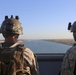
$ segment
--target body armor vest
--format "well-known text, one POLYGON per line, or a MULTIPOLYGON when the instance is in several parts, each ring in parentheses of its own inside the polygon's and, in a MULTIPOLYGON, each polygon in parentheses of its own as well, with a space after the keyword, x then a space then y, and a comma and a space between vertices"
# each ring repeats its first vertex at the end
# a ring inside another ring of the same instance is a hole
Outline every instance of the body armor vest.
POLYGON ((24 68, 24 62, 23 53, 25 49, 26 48, 22 45, 17 45, 16 47, 12 48, 4 48, 0 49, 0 75, 30 75, 24 68))

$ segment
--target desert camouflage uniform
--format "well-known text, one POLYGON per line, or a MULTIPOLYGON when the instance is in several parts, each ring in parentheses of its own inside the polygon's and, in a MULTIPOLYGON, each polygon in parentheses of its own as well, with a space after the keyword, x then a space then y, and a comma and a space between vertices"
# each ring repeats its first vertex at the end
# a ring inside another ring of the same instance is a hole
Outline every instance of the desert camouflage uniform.
POLYGON ((39 75, 38 68, 38 64, 36 60, 36 57, 33 53, 29 48, 26 48, 24 53, 24 57, 26 61, 27 60, 31 68, 31 75, 39 75), (28 57, 28 55, 29 55, 29 56, 28 57))
MULTIPOLYGON (((24 62, 28 64, 28 66, 30 66, 28 67, 28 71, 31 68, 31 75, 39 75, 39 68, 38 68, 38 63, 37 63, 36 55, 29 48, 25 48, 25 52, 24 52, 24 60, 26 60, 27 62, 24 62), (29 68, 29 67, 31 67, 29 68)), ((18 43, 15 43, 13 46, 12 43, 3 43, 3 47, 13 47, 16 46, 18 43)), ((0 45, 1 46, 1 44, 0 45)))
POLYGON ((75 75, 75 71, 76 61, 76 45, 72 47, 66 52, 66 53, 63 59, 62 66, 61 67, 61 71, 60 75, 75 75))
MULTIPOLYGON (((23 34, 23 29, 19 20, 19 17, 18 16, 15 16, 15 18, 13 17, 13 15, 11 15, 11 18, 8 18, 8 16, 5 16, 5 20, 2 23, 0 28, 0 33, 2 33, 5 36, 5 35, 9 35, 10 34, 11 35, 11 34, 17 34, 17 35, 20 35, 23 34)), ((25 64, 28 64, 29 67, 28 67, 28 69, 31 69, 31 75, 39 75, 39 71, 38 71, 38 65, 35 54, 29 49, 28 48, 25 48, 25 52, 24 52, 24 60, 28 62, 25 62, 25 64), (30 67, 30 68, 29 68, 30 67)), ((12 43, 8 43, 8 42, 7 43, 6 42, 3 44, 4 47, 10 47, 11 45, 14 45, 12 43)))

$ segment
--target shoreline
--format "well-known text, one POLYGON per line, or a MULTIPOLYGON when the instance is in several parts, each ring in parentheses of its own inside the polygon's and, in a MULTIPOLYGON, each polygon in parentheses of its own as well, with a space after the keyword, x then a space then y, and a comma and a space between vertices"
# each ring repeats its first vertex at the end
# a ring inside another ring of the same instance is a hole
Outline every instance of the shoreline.
POLYGON ((43 41, 54 42, 59 43, 67 45, 71 45, 71 46, 76 42, 72 39, 48 39, 43 41))
MULTIPOLYGON (((54 42, 63 44, 68 45, 72 45, 76 42, 72 39, 42 39, 43 41, 54 42)), ((28 40, 20 39, 19 38, 18 42, 23 42, 28 40)), ((0 43, 4 42, 4 40, 0 40, 0 43)))

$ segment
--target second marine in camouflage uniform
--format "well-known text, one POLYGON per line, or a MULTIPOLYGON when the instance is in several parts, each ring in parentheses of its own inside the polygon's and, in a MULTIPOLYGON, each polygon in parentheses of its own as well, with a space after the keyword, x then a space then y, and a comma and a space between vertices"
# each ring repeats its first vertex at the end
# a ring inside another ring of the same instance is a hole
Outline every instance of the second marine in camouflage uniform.
MULTIPOLYGON (((74 44, 66 53, 63 59, 63 60, 60 71, 60 75, 76 75, 76 44, 74 44)), ((74 22, 72 26, 70 22, 69 25, 70 27, 67 28, 72 31, 70 32, 73 32, 73 36, 75 41, 76 41, 76 22, 74 22)))

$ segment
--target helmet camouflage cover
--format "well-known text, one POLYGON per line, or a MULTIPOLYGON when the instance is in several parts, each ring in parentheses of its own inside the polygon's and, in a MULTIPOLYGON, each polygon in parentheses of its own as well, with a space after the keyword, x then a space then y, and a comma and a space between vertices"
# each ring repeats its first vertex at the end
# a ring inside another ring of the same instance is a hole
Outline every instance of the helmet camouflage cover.
POLYGON ((75 21, 72 26, 71 28, 71 32, 76 32, 76 21, 75 21))
POLYGON ((2 22, 0 30, 0 33, 5 34, 23 34, 21 24, 19 21, 19 17, 17 15, 14 19, 12 15, 11 18, 8 18, 8 16, 5 16, 5 20, 2 22))

